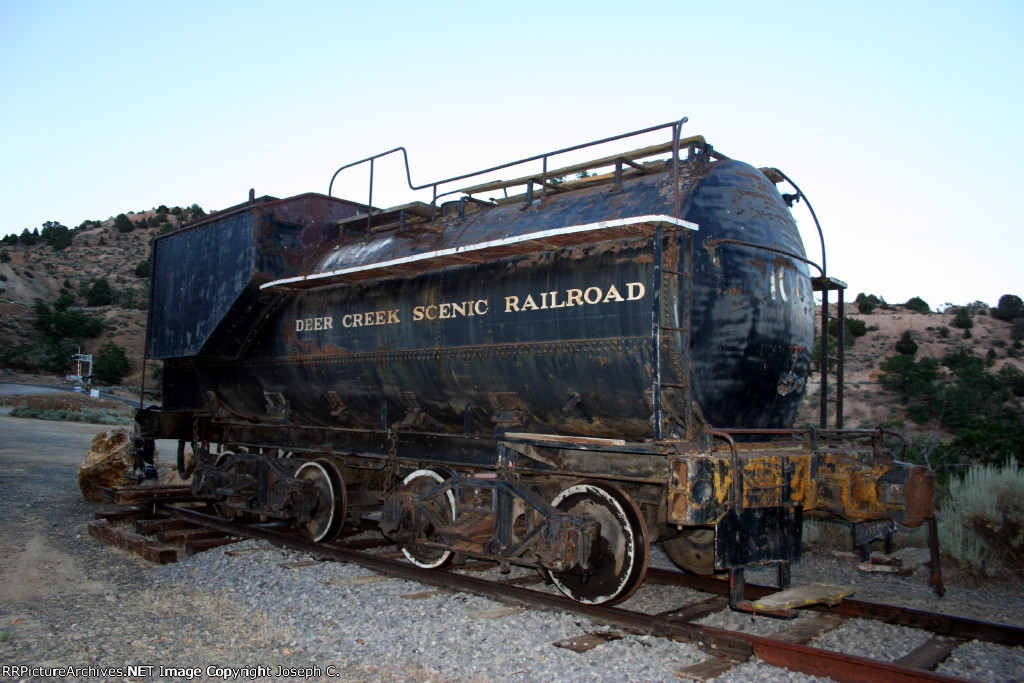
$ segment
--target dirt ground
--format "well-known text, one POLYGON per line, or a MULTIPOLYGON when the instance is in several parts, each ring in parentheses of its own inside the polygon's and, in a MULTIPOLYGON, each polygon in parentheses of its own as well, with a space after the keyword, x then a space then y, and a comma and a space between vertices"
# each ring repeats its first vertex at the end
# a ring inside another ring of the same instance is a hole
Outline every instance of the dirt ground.
MULTIPOLYGON (((109 555, 108 548, 97 544, 85 534, 85 524, 99 506, 83 500, 77 485, 77 469, 88 450, 93 436, 109 427, 100 425, 29 420, 0 415, 0 499, 9 502, 5 523, 0 529, 0 572, 5 578, 0 584, 0 602, 19 602, 49 595, 71 588, 83 594, 94 594, 112 590, 111 582, 105 580, 110 574, 89 571, 99 553, 109 555)), ((136 564, 126 553, 118 564, 129 570, 136 564)), ((130 580, 130 575, 116 578, 130 580)))

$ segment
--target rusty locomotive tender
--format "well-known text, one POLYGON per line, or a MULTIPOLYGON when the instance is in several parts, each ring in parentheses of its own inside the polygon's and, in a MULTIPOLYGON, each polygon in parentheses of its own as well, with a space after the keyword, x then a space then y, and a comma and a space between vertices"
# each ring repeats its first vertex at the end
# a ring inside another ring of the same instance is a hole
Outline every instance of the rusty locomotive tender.
POLYGON ((743 568, 778 562, 780 583, 787 585, 789 562, 799 557, 803 514, 831 515, 853 522, 863 538, 894 523, 916 526, 932 517, 932 473, 895 460, 878 430, 830 429, 825 408, 818 428, 791 429, 809 372, 815 325, 814 291, 842 290, 841 281, 812 275, 789 204, 801 194, 781 195, 784 173, 731 160, 698 137, 681 138, 683 120, 588 144, 668 131, 668 142, 548 171, 549 159, 582 145, 482 171, 493 173, 525 162, 543 167, 532 175, 442 192, 473 174, 425 185, 433 199, 384 210, 372 207, 374 160, 368 159, 371 197, 365 204, 312 193, 285 199, 255 198, 155 239, 147 358, 163 360, 163 405, 137 413, 138 440, 178 439, 178 464, 196 496, 215 504, 222 516, 288 520, 310 541, 332 542, 348 521, 375 515, 384 534, 401 545, 410 562, 429 569, 471 557, 537 568, 571 598, 588 603, 616 603, 629 597, 645 577, 651 543, 658 543, 677 565, 699 574, 730 572, 733 608, 752 609, 743 598, 743 568))

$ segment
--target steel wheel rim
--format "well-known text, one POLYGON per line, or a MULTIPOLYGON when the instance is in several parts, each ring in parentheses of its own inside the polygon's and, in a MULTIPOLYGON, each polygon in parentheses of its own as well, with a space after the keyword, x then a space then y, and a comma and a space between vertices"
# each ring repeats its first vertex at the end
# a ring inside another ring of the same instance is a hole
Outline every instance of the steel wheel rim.
POLYGON ((319 495, 320 504, 314 517, 310 522, 296 525, 298 532, 313 542, 329 542, 334 540, 340 532, 347 510, 347 499, 344 484, 340 474, 332 463, 322 458, 307 462, 300 466, 295 475, 296 478, 313 481, 319 495))
MULTIPOLYGON (((403 546, 402 551, 406 558, 415 565, 427 569, 433 569, 441 567, 448 563, 452 557, 452 552, 433 549, 417 548, 413 546, 403 546)), ((429 488, 433 488, 437 484, 442 483, 447 479, 440 473, 431 469, 421 469, 410 473, 403 481, 403 486, 407 486, 412 489, 411 483, 418 478, 425 478, 431 481, 429 488)), ((455 517, 456 507, 453 492, 449 490, 444 492, 452 521, 455 517)))
POLYGON ((568 487, 558 494, 552 502, 553 506, 564 512, 588 515, 596 519, 602 525, 594 560, 594 572, 584 584, 581 576, 570 573, 551 573, 553 582, 568 597, 585 604, 614 604, 624 601, 636 591, 645 576, 649 557, 646 525, 639 511, 627 494, 617 487, 602 483, 583 483, 568 487))

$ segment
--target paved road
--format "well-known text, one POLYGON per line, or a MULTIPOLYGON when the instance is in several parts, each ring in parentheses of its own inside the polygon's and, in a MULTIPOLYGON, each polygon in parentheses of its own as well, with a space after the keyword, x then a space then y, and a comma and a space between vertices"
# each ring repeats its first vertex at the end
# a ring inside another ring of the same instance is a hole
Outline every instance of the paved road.
MULTIPOLYGON (((0 382, 0 396, 7 395, 31 395, 57 393, 75 393, 71 387, 66 387, 46 385, 38 385, 7 382, 0 382)), ((100 392, 100 398, 115 400, 134 407, 138 402, 137 398, 127 398, 109 393, 105 392, 100 392)))

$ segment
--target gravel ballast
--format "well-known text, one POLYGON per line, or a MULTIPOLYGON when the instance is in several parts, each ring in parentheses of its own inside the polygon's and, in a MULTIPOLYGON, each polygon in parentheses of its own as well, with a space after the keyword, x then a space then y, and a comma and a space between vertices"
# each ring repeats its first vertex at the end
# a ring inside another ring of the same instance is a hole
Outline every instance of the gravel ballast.
MULTIPOLYGON (((0 494, 8 511, 0 548, 0 568, 8 584, 16 576, 17 590, 5 586, 0 606, 0 666, 93 667, 92 674, 103 668, 143 665, 200 669, 200 679, 249 680, 254 672, 269 678, 283 670, 286 678, 349 681, 678 681, 675 671, 703 660, 707 655, 694 646, 652 637, 624 636, 581 654, 552 645, 558 640, 609 629, 568 613, 517 609, 473 595, 434 592, 431 587, 396 579, 351 581, 375 574, 355 565, 325 562, 289 570, 278 565, 310 557, 250 540, 229 547, 255 551, 234 557, 221 547, 167 566, 157 566, 86 536, 85 525, 102 506, 82 501, 73 472, 97 426, 46 424, 0 416, 0 432, 13 438, 0 440, 0 494)), ((967 587, 947 579, 948 597, 939 600, 928 590, 924 569, 909 577, 860 573, 854 563, 825 554, 809 554, 793 568, 793 584, 821 582, 855 585, 859 598, 1024 625, 1024 592, 1019 585, 991 583, 967 587)), ((853 619, 809 644, 894 661, 930 637, 922 631, 853 619)), ((955 650, 938 671, 980 681, 1024 681, 1024 649, 969 642, 955 650)), ((652 585, 642 587, 625 608, 660 611, 702 599, 704 595, 682 588, 652 585)), ((715 681, 828 681, 752 661, 735 666, 715 681)), ((709 615, 701 623, 765 635, 790 626, 793 622, 726 612, 709 615)), ((165 670, 162 679, 193 680, 191 673, 165 670)), ((770 582, 768 571, 751 573, 750 581, 770 582)), ((47 680, 44 676, 15 674, 13 680, 47 680)), ((125 680, 124 671, 92 679, 125 680)), ((652 564, 667 566, 664 556, 654 553, 652 564)), ((513 576, 529 574, 529 570, 513 568, 513 576)), ((808 611, 798 619, 818 618, 808 611)))

